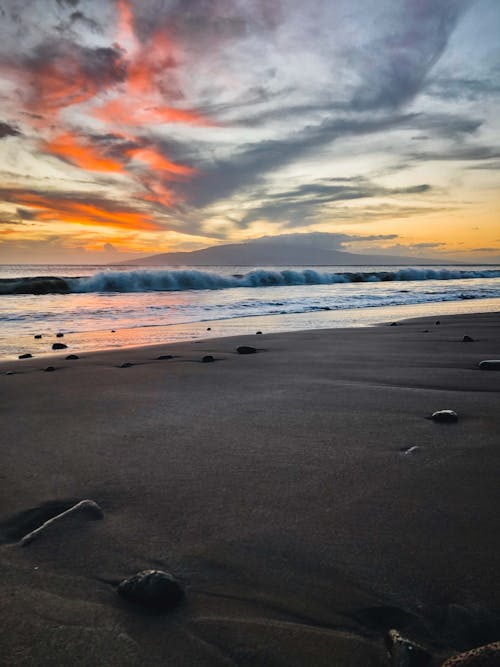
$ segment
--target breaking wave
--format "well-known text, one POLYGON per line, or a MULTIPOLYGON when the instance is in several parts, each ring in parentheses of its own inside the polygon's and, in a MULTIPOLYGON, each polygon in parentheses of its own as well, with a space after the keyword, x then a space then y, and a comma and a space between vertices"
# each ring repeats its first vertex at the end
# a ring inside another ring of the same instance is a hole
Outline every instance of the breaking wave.
POLYGON ((83 277, 69 277, 47 276, 0 279, 0 295, 25 294, 108 293, 121 293, 163 291, 216 290, 245 287, 245 288, 282 286, 399 281, 451 280, 457 279, 496 278, 500 277, 500 270, 473 270, 406 268, 393 271, 340 272, 323 273, 312 269, 300 270, 271 270, 257 269, 244 274, 225 275, 192 269, 160 270, 106 271, 83 277))

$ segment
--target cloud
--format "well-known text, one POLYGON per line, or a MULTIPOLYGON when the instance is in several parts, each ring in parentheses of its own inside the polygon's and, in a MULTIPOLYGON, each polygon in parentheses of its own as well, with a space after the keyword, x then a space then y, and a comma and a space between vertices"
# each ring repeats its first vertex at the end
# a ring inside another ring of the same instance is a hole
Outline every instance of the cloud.
POLYGON ((154 221, 148 213, 135 209, 123 203, 109 200, 101 196, 87 193, 67 193, 4 188, 0 190, 0 201, 21 205, 30 209, 31 219, 41 222, 59 221, 72 224, 121 228, 142 231, 150 231, 163 229, 162 225, 154 221))
POLYGON ((313 218, 317 219, 324 211, 327 205, 345 201, 409 194, 422 194, 430 191, 432 187, 428 184, 420 184, 403 188, 386 188, 361 178, 346 179, 311 182, 288 190, 270 194, 263 194, 259 204, 250 208, 239 220, 238 226, 244 227, 256 220, 279 221, 286 223, 286 227, 302 226, 313 218))
POLYGON ((0 139, 1 139, 8 136, 15 136, 20 135, 20 131, 13 126, 5 122, 0 122, 0 139))

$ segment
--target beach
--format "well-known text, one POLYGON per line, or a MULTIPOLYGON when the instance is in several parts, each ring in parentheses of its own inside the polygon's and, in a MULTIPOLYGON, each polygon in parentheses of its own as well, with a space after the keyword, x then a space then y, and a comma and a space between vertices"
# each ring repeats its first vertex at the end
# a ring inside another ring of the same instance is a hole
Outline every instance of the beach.
POLYGON ((2 433, 0 469, 0 665, 247 665, 364 667, 389 665, 383 638, 392 627, 426 647, 437 666, 454 653, 500 638, 499 426, 500 372, 479 369, 480 360, 500 358, 500 313, 419 318, 376 327, 246 335, 79 354, 76 345, 50 357, 0 362, 2 433), (156 615, 119 598, 115 586, 125 578, 145 568, 169 571, 186 587, 186 601, 170 613, 156 615), (104 510, 102 521, 75 516, 54 525, 26 547, 19 547, 23 525, 19 514, 53 501, 77 501, 91 498, 104 510), (438 423, 427 418, 436 410, 456 410, 457 423, 438 423), (256 354, 236 354, 240 345, 255 346, 256 354), (200 361, 210 354, 214 363, 200 361), (64 359, 71 352, 80 359, 64 359))

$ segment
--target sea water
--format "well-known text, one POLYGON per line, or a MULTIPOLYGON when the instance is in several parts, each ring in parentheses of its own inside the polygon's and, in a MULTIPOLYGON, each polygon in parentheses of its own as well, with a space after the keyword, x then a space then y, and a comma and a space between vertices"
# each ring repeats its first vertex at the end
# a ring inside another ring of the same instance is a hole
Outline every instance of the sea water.
POLYGON ((447 314, 500 309, 500 266, 403 266, 241 267, 235 266, 183 267, 25 266, 0 266, 0 358, 12 358, 25 351, 48 354, 54 333, 62 332, 80 349, 99 349, 124 345, 145 344, 251 332, 255 328, 265 328, 266 332, 342 326, 367 326, 385 320, 436 313, 447 314), (35 334, 43 334, 41 341, 32 339, 35 334))

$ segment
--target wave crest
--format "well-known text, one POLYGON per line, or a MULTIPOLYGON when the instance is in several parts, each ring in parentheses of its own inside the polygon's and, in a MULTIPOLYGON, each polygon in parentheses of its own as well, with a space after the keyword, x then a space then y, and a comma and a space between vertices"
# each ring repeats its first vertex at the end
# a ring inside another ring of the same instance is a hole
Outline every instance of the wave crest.
POLYGON ((225 275, 193 269, 160 270, 104 271, 85 277, 66 277, 48 276, 0 279, 0 294, 37 294, 60 293, 119 292, 123 293, 134 292, 202 290, 215 290, 246 287, 261 287, 371 282, 444 280, 500 277, 500 270, 474 270, 405 268, 392 271, 339 272, 320 272, 313 269, 297 270, 290 269, 276 270, 257 269, 244 274, 225 275))

